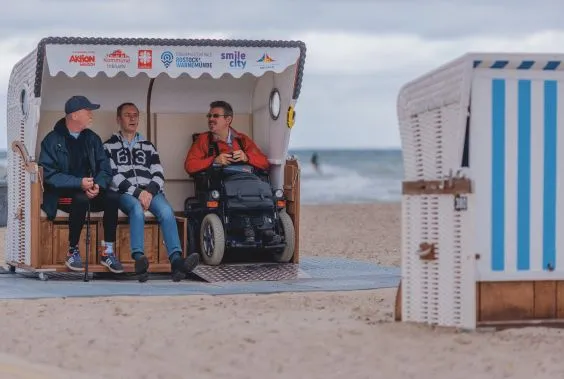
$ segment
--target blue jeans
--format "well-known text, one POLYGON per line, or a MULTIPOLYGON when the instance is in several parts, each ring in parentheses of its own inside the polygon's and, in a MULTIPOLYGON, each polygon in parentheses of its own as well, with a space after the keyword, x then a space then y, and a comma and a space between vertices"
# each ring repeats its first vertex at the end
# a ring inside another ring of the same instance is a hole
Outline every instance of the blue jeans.
MULTIPOLYGON (((175 216, 173 210, 163 193, 159 193, 153 197, 148 210, 156 217, 161 227, 167 251, 169 257, 176 252, 182 253, 180 241, 175 216)), ((144 253, 144 212, 140 201, 132 195, 126 194, 120 194, 119 207, 129 217, 130 231, 130 243, 132 256, 136 253, 144 253)))

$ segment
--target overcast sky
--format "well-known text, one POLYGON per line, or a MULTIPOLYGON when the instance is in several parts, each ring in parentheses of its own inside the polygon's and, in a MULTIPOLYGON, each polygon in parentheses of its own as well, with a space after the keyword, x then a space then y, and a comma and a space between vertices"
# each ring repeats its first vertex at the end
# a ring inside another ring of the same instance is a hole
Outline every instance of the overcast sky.
POLYGON ((529 52, 564 52, 564 1, 484 0, 454 0, 444 1, 422 0, 240 0, 236 1, 164 0, 18 0, 4 6, 0 16, 0 129, 0 148, 6 147, 6 95, 10 73, 14 64, 35 47, 42 37, 51 36, 206 38, 301 40, 307 44, 307 55, 301 94, 296 108, 297 117, 291 140, 291 148, 314 147, 401 147, 396 116, 396 99, 399 88, 406 82, 467 52, 494 51, 529 52))

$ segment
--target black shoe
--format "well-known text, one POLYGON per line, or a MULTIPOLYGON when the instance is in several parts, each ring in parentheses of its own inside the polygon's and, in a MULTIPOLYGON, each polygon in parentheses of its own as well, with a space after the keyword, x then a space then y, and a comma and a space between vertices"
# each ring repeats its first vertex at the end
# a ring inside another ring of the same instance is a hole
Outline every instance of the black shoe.
POLYGON ((172 279, 174 282, 178 282, 186 278, 186 274, 191 272, 198 266, 199 262, 199 255, 196 253, 191 253, 185 258, 177 258, 173 260, 171 264, 172 272, 172 279))
POLYGON ((149 262, 145 255, 141 255, 138 259, 135 260, 135 272, 138 277, 138 281, 141 282, 146 282, 148 279, 148 272, 149 262))
POLYGON ((268 244, 279 244, 281 241, 281 237, 278 235, 272 230, 265 230, 263 233, 263 241, 268 244))

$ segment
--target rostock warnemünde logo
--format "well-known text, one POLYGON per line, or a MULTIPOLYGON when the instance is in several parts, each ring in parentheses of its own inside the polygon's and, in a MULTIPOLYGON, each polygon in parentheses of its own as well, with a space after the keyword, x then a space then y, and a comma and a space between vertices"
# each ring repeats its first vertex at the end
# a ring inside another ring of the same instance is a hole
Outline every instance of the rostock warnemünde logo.
POLYGON ((164 51, 161 55, 161 60, 165 67, 166 68, 168 68, 174 60, 174 55, 172 52, 168 51, 164 51))

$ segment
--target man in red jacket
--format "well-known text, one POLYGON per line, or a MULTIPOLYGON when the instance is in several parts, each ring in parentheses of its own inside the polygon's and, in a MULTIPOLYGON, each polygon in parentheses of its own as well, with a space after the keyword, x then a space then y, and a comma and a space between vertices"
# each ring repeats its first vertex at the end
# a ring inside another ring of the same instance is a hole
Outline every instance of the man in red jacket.
POLYGON ((233 163, 244 162, 258 169, 267 170, 270 166, 266 156, 254 142, 251 138, 244 134, 235 130, 231 126, 233 118, 233 110, 230 104, 224 101, 215 101, 210 104, 210 110, 206 116, 208 120, 208 125, 211 135, 208 133, 201 133, 193 144, 189 150, 185 160, 185 168, 186 172, 192 175, 208 168, 213 164, 226 166, 233 163), (212 145, 210 149, 210 140, 212 145))

